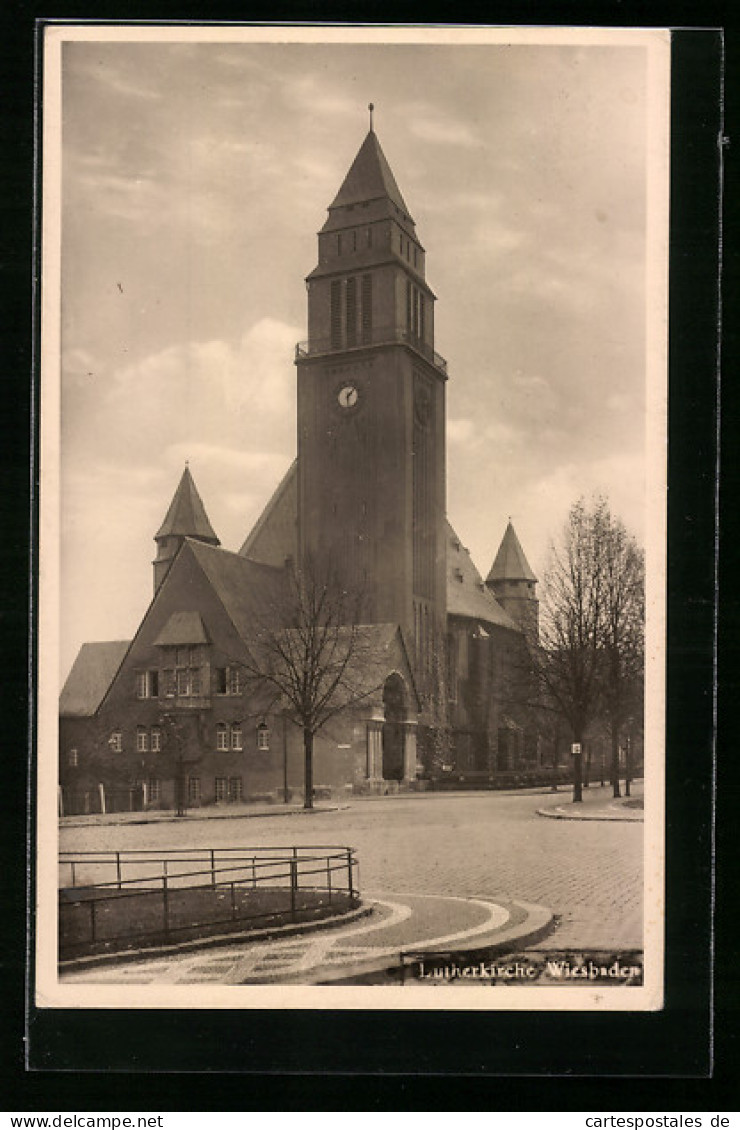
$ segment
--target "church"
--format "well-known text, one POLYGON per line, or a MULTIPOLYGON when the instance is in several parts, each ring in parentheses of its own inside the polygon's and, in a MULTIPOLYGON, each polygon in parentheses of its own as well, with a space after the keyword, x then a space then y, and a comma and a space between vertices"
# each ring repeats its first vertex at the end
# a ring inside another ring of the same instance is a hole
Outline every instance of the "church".
POLYGON ((286 710, 244 678, 243 658, 255 621, 293 570, 330 569, 344 589, 362 592, 362 625, 381 674, 368 693, 332 718, 315 734, 313 785, 317 797, 448 787, 500 787, 545 772, 527 659, 538 638, 537 582, 510 522, 484 581, 446 516, 445 429, 447 362, 435 349, 434 318, 435 295, 426 279, 426 253, 372 124, 332 204, 318 236, 318 262, 307 278, 307 340, 296 345, 297 455, 238 552, 223 549, 187 465, 154 540, 153 596, 133 640, 84 643, 60 697, 60 810, 61 814, 278 800, 299 797, 304 787, 302 732, 286 710))

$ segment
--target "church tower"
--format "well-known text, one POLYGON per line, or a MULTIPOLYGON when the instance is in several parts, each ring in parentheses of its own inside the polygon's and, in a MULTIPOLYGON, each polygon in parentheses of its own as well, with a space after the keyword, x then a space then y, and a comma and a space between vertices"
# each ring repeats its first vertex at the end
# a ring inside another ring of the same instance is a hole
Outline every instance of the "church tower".
POLYGON ((434 295, 425 278, 425 253, 412 218, 373 129, 371 117, 370 129, 328 211, 328 217, 318 236, 318 264, 308 277, 308 341, 297 346, 298 393, 299 553, 303 566, 334 569, 343 583, 362 595, 365 621, 401 624, 422 690, 434 665, 435 641, 445 637, 445 401, 446 363, 434 350, 434 295))
POLYGON ((486 582, 498 602, 513 620, 520 625, 530 646, 536 646, 539 639, 539 603, 536 593, 537 579, 532 572, 511 521, 509 521, 486 582))
POLYGON ((187 464, 164 520, 154 539, 157 545, 157 556, 153 563, 154 573, 154 593, 156 594, 174 559, 183 541, 187 537, 195 539, 216 547, 221 544, 211 525, 187 464))

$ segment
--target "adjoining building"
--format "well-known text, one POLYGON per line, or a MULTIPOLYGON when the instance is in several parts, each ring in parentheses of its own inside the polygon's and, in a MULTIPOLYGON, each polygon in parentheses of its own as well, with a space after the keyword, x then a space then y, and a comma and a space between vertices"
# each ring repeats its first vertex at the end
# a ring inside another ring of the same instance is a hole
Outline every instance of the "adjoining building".
POLYGON ((344 587, 363 592, 363 628, 383 673, 374 692, 333 719, 316 737, 314 778, 316 792, 383 792, 455 781, 489 787, 513 772, 541 762, 528 671, 529 649, 537 646, 537 582, 510 523, 485 583, 445 515, 445 422, 446 362, 434 349, 434 295, 426 279, 426 252, 372 126, 329 209, 318 239, 318 264, 308 277, 308 339, 296 347, 298 427, 297 456, 238 553, 221 547, 187 465, 155 539, 154 596, 132 641, 83 644, 63 690, 60 705, 60 803, 63 812, 236 802, 285 796, 303 790, 302 735, 269 696, 255 692, 243 677, 243 660, 255 619, 268 601, 278 600, 290 570, 329 567, 344 587))

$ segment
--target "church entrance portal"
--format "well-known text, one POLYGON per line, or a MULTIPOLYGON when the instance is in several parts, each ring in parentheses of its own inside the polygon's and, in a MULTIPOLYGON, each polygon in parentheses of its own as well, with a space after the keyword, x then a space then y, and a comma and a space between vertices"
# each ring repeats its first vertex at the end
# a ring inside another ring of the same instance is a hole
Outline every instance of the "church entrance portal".
POLYGON ((395 673, 388 677, 383 688, 384 721, 382 731, 382 774, 386 781, 395 780, 400 781, 404 779, 405 748, 406 694, 403 680, 399 674, 395 673))

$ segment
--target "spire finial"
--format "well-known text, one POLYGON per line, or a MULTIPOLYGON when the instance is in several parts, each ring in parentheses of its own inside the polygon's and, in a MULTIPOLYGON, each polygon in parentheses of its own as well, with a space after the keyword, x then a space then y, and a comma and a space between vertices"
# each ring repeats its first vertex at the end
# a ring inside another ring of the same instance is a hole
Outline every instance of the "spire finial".
POLYGON ((372 102, 368 104, 368 108, 370 117, 370 132, 373 132, 373 117, 374 105, 372 102))

